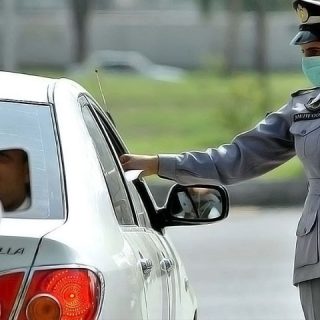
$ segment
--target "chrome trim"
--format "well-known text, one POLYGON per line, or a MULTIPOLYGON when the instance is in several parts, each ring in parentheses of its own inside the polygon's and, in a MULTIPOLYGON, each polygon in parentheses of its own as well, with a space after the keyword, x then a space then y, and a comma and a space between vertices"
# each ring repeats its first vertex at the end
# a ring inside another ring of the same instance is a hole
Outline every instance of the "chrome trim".
POLYGON ((31 268, 29 267, 27 268, 21 268, 6 270, 0 271, 0 276, 8 274, 20 272, 24 272, 24 270, 27 270, 31 268))
POLYGON ((189 280, 188 278, 184 278, 184 281, 185 291, 188 292, 190 287, 189 280))
POLYGON ((147 259, 143 258, 139 260, 144 275, 147 277, 149 276, 151 272, 153 267, 153 263, 151 259, 147 259))
POLYGON ((174 260, 169 258, 163 258, 160 262, 160 267, 162 271, 169 273, 174 269, 175 265, 174 260))
POLYGON ((130 233, 133 232, 145 232, 147 231, 145 227, 143 227, 135 225, 119 225, 121 230, 124 232, 130 233))
POLYGON ((58 125, 56 109, 54 103, 50 104, 50 112, 52 120, 53 126, 54 136, 55 138, 57 155, 59 168, 60 180, 61 191, 62 209, 64 210, 63 215, 63 220, 65 221, 67 220, 68 212, 68 205, 67 188, 66 184, 65 171, 63 157, 63 152, 61 144, 60 137, 59 125, 58 125))
POLYGON ((31 104, 37 106, 49 106, 49 103, 47 102, 43 102, 28 100, 11 99, 2 99, 4 98, 0 99, 0 102, 9 102, 25 104, 31 104))

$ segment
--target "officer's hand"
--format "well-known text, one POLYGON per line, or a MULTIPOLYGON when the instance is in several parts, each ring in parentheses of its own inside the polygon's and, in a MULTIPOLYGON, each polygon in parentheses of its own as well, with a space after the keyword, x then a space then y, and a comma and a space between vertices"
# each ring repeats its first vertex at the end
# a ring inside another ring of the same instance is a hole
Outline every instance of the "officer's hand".
POLYGON ((125 155, 120 156, 120 161, 125 171, 132 170, 143 170, 143 175, 146 176, 156 174, 158 173, 158 158, 157 156, 137 155, 127 154, 123 154, 125 155))

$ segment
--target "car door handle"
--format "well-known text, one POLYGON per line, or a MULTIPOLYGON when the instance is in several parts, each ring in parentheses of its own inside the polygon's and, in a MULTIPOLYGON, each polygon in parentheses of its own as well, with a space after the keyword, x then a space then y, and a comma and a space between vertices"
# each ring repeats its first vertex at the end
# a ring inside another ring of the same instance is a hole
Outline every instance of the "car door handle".
POLYGON ((140 258, 140 263, 142 268, 143 274, 147 276, 151 273, 153 266, 152 260, 150 259, 146 259, 142 258, 141 260, 140 258))
POLYGON ((174 262, 173 260, 168 258, 165 258, 161 260, 160 265, 161 270, 164 271, 168 272, 168 273, 172 271, 174 267, 174 262))

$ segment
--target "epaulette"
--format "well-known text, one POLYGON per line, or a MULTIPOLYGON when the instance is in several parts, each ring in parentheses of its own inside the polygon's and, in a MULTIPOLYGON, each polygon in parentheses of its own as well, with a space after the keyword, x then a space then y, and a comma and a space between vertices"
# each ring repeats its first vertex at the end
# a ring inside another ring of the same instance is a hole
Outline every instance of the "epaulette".
POLYGON ((295 97, 310 93, 316 90, 317 89, 319 89, 319 87, 316 87, 312 88, 299 90, 291 94, 291 97, 295 97))

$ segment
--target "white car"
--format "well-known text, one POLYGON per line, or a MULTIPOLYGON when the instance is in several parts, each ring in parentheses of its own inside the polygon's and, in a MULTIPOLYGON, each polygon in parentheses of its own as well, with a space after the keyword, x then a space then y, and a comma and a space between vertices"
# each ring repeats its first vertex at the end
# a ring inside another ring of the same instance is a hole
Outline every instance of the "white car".
POLYGON ((228 213, 228 194, 222 186, 173 186, 164 207, 157 207, 145 182, 138 171, 123 172, 118 156, 128 152, 109 117, 92 97, 78 84, 66 79, 53 79, 12 73, 0 72, 0 147, 1 151, 20 150, 26 154, 29 173, 28 188, 28 204, 16 210, 6 210, 5 201, 2 197, 1 166, 0 171, 0 199, 4 205, 0 225, 0 319, 35 320, 195 320, 197 316, 197 304, 180 258, 165 232, 170 226, 203 224, 215 222, 226 217, 228 213))
POLYGON ((83 73, 93 73, 97 69, 103 72, 114 74, 133 74, 142 76, 146 78, 156 80, 168 82, 179 82, 184 78, 186 74, 185 70, 177 67, 165 65, 156 64, 151 61, 145 56, 138 52, 134 51, 106 50, 94 51, 81 65, 71 67, 69 71, 72 76, 83 73))

